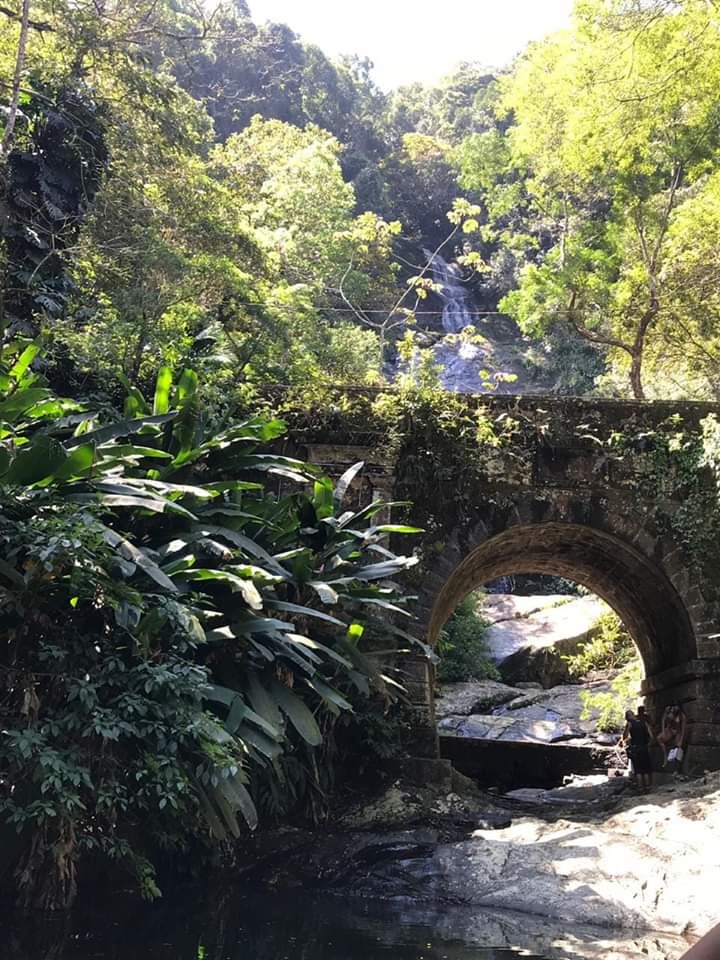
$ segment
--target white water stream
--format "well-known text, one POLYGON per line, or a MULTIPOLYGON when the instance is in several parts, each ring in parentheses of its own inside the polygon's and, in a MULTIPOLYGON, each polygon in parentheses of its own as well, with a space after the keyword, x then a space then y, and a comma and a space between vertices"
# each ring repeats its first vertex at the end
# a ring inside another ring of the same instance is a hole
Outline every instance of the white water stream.
POLYGON ((431 269, 434 281, 442 287, 438 294, 443 300, 442 323, 443 329, 448 333, 459 333, 467 326, 473 323, 473 300, 467 288, 463 282, 460 269, 456 264, 447 262, 442 256, 427 249, 423 248, 423 254, 431 264, 431 269))

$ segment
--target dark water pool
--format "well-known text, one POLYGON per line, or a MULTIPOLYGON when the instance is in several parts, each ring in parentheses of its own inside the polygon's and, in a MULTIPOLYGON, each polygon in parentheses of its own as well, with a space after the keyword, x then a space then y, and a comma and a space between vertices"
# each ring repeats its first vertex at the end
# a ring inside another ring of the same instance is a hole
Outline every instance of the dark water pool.
POLYGON ((343 901, 330 896, 274 895, 253 896, 232 894, 222 891, 180 902, 168 898, 158 906, 129 906, 117 903, 103 911, 64 919, 26 918, 5 914, 0 920, 3 960, 391 960, 512 960, 518 956, 556 960, 611 957, 615 960, 651 960, 680 957, 680 945, 648 939, 617 940, 605 931, 569 931, 521 914, 494 914, 445 905, 381 904, 361 900, 343 901))

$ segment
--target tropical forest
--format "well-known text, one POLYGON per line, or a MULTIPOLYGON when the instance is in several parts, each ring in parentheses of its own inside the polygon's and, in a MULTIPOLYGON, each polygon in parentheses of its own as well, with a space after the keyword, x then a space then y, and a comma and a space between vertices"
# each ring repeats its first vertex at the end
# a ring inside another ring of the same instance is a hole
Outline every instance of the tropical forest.
POLYGON ((245 0, 6 0, 0 4, 0 928, 10 960, 225 960, 425 960, 493 958, 703 960, 720 957, 715 841, 720 815, 720 10, 717 0, 533 0, 385 4, 310 1, 245 0), (369 49, 357 49, 350 18, 371 23, 369 49), (509 53, 482 39, 496 24, 506 32, 509 53), (420 46, 437 30, 437 71, 420 46), (443 16, 451 17, 458 44, 444 42, 443 16))

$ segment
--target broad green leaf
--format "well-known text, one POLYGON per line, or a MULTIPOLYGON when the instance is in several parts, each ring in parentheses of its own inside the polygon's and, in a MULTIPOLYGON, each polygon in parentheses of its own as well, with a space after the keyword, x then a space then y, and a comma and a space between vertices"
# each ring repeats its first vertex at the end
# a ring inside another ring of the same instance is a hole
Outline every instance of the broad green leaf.
POLYGON ((322 742, 322 734, 312 713, 303 701, 287 687, 273 678, 270 687, 270 691, 282 711, 300 736, 311 746, 319 746, 322 742))
POLYGON ((334 498, 336 505, 341 505, 347 492, 356 476, 361 472, 365 465, 364 461, 360 461, 345 471, 335 485, 334 498))
POLYGON ((352 712, 353 710, 352 704, 336 690, 322 680, 317 675, 310 678, 307 678, 305 682, 321 696, 328 706, 329 706, 352 712))
POLYGON ((266 606, 276 609, 312 618, 319 619, 337 626, 345 627, 344 623, 338 619, 326 613, 305 606, 278 600, 269 597, 266 601, 266 606))
POLYGON ((102 526, 103 535, 107 543, 115 549, 124 558, 134 563, 144 571, 151 579, 170 592, 177 592, 177 587, 167 575, 141 550, 136 547, 127 539, 108 527, 102 526))
POLYGON ((92 468, 95 457, 95 447, 91 444, 82 444, 73 449, 58 469, 54 470, 54 479, 61 481, 71 480, 84 475, 92 468))
POLYGON ((241 812, 250 830, 254 831, 258 824, 258 817, 256 808, 246 788, 240 780, 238 775, 225 779, 221 779, 218 786, 218 790, 232 808, 241 812))
POLYGON ((195 371, 189 368, 185 368, 181 375, 176 388, 176 402, 179 407, 190 397, 196 395, 199 382, 198 376, 195 371))
POLYGON ((153 416, 163 415, 167 413, 169 409, 169 405, 170 389, 172 385, 172 371, 169 367, 165 366, 160 368, 157 375, 156 382, 153 406, 153 416))
POLYGON ((368 529, 368 534, 377 532, 386 533, 411 534, 419 534, 425 532, 423 528, 408 525, 396 524, 382 524, 368 529))
POLYGON ((282 727, 282 718, 276 702, 270 695, 255 673, 250 671, 246 685, 247 691, 247 695, 256 713, 261 716, 278 730, 282 727))
POLYGON ((37 437, 27 446, 22 448, 14 459, 5 475, 5 482, 13 484, 31 485, 53 475, 67 459, 66 449, 55 439, 42 435, 37 437))
POLYGON ((324 604, 331 605, 337 604, 339 600, 339 596, 337 592, 330 584, 320 581, 309 581, 308 586, 312 588, 318 595, 320 599, 324 604))
POLYGON ((45 388, 21 388, 4 400, 0 401, 0 421, 15 422, 23 413, 42 401, 52 397, 52 392, 45 388))
POLYGON ((261 595, 252 581, 240 577, 226 570, 205 568, 196 568, 185 573, 185 579, 201 581, 215 581, 227 583, 233 592, 240 592, 248 606, 257 610, 262 609, 263 603, 261 595))
MULTIPOLYGON (((66 446, 71 447, 88 440, 98 444, 104 443, 117 437, 129 436, 140 431, 145 426, 159 426, 169 422, 174 419, 175 413, 164 415, 125 420, 85 432, 82 436, 74 437, 66 443, 66 446)), ((0 405, 0 417, 2 417, 2 405, 0 405)))
POLYGON ((282 755, 283 749, 280 743, 276 740, 268 736, 261 730, 255 728, 248 724, 242 723, 236 732, 237 738, 245 742, 257 750, 266 757, 271 760, 275 760, 282 755))
POLYGON ((328 478, 324 477, 316 480, 314 484, 313 504, 318 519, 326 518, 332 516, 334 508, 332 481, 328 478))
POLYGON ((21 380, 30 365, 40 352, 40 346, 36 343, 32 343, 24 349, 20 356, 10 369, 10 375, 17 383, 21 380))

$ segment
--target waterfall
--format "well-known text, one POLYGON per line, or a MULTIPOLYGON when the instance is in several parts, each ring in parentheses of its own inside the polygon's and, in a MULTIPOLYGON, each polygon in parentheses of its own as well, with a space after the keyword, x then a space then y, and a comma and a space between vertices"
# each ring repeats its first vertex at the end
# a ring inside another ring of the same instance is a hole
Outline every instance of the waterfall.
POLYGON ((461 272, 457 265, 449 263, 441 256, 423 248, 423 253, 427 260, 432 260, 431 265, 433 280, 442 287, 439 294, 443 301, 442 320, 443 329, 448 333, 458 333, 473 322, 472 309, 473 303, 472 298, 462 281, 461 272))

